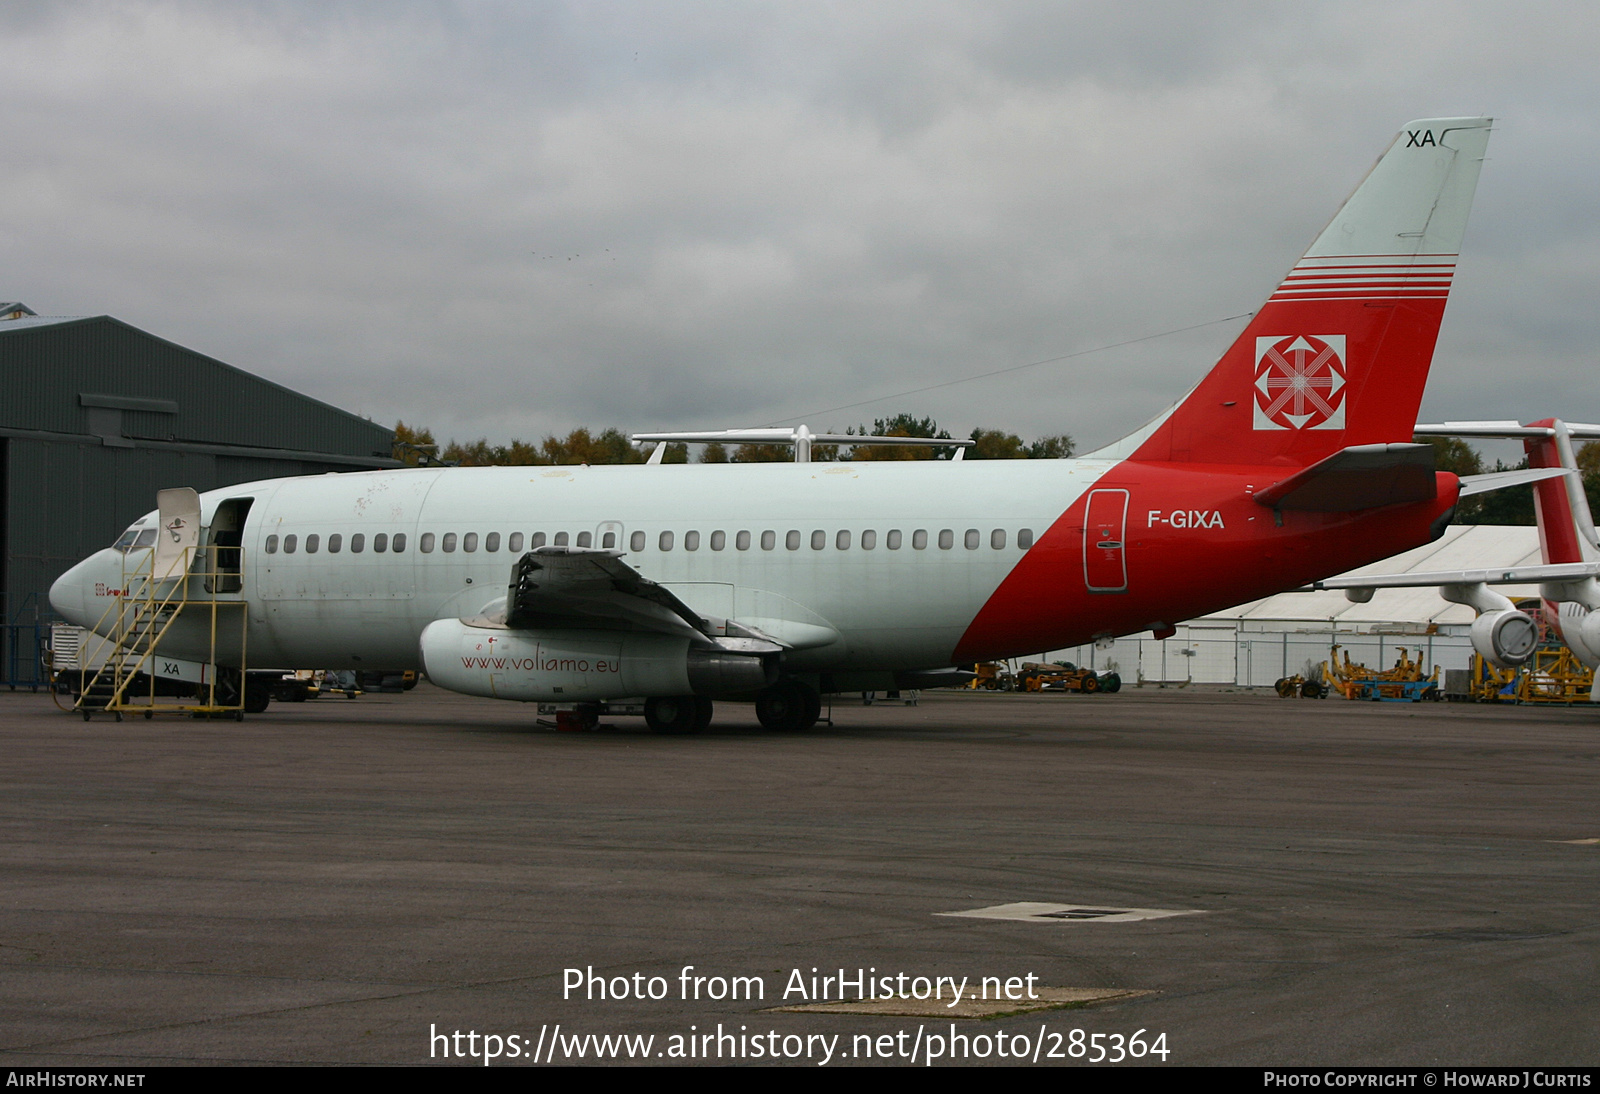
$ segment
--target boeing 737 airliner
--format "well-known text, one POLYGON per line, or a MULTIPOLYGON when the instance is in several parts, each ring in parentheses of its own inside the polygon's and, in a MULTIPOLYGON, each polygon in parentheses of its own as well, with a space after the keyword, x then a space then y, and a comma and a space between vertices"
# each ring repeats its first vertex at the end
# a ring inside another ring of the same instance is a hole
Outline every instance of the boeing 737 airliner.
POLYGON ((207 595, 237 602, 249 623, 214 647, 202 619, 180 620, 162 640, 162 652, 233 667, 340 667, 424 670, 435 685, 478 696, 575 704, 643 697, 652 728, 680 731, 709 723, 712 699, 753 699, 764 725, 795 731, 814 723, 822 692, 912 686, 951 666, 1139 633, 1327 577, 1426 543, 1441 533, 1458 498, 1459 479, 1434 470, 1430 448, 1410 442, 1489 133, 1489 118, 1415 120, 1406 127, 1208 375, 1174 407, 1122 442, 1078 460, 413 469, 263 481, 211 492, 163 491, 161 508, 57 580, 50 601, 66 619, 104 630, 108 599, 130 592, 124 575, 158 536, 233 555, 207 595))

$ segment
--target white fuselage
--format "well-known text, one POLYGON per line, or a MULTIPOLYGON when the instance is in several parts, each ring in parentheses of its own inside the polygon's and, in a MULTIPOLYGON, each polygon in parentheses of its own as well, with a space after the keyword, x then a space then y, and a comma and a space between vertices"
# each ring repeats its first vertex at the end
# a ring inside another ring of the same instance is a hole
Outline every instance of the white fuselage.
MULTIPOLYGON (((241 599, 249 603, 248 662, 253 666, 417 668, 419 635, 435 619, 474 616, 505 593, 514 560, 537 544, 612 547, 625 552, 625 561, 707 617, 739 619, 790 645, 787 664, 808 671, 948 666, 961 635, 1027 548, 1114 463, 1100 460, 916 462, 417 469, 262 481, 202 494, 203 524, 226 499, 252 499, 244 533, 241 599)), ((136 564, 138 552, 105 551, 92 557, 58 582, 59 611, 91 626, 104 610, 92 591, 118 588, 121 568, 136 564), (73 604, 69 588, 86 591, 73 604)), ((204 650, 168 648, 173 656, 203 657, 204 650)))

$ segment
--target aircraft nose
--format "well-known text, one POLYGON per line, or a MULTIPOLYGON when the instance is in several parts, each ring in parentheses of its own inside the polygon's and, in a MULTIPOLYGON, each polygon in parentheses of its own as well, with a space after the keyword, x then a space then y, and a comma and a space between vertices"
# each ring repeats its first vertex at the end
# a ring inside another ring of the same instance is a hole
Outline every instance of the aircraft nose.
POLYGON ((86 583, 93 558, 80 562, 60 576, 52 585, 49 592, 49 600, 54 610, 71 623, 80 626, 90 626, 94 621, 87 618, 86 601, 86 583))

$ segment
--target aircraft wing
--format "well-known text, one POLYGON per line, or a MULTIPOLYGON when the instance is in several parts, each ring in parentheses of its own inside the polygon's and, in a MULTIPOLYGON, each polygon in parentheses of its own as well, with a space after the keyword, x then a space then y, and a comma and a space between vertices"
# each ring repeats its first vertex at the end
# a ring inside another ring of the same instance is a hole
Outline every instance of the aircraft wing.
POLYGON ((1562 564, 1539 564, 1488 570, 1439 571, 1384 575, 1344 576, 1318 581, 1294 591, 1304 592, 1345 589, 1366 589, 1439 586, 1462 584, 1514 584, 1525 585, 1577 581, 1600 575, 1600 563, 1566 563, 1562 564))
POLYGON ((547 546, 528 551, 514 565, 507 593, 505 623, 507 627, 577 627, 597 629, 650 631, 687 637, 696 645, 744 653, 776 653, 782 648, 757 632, 727 621, 728 636, 713 634, 712 624, 668 590, 621 561, 621 551, 547 546))

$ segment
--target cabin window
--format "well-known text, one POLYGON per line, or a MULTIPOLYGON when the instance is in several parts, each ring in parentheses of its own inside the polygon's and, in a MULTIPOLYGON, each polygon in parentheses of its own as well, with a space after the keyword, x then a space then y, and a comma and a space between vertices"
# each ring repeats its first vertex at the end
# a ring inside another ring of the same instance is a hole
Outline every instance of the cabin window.
POLYGON ((435 546, 436 538, 434 533, 428 532, 421 535, 419 544, 419 548, 422 553, 432 553, 435 546))
POLYGON ((508 550, 514 553, 522 551, 524 543, 524 534, 520 532, 515 532, 510 534, 508 541, 508 550))
POLYGON ((546 534, 542 532, 537 532, 532 534, 530 544, 531 548, 539 548, 546 545, 546 534))
POLYGON ((841 550, 849 550, 851 541, 851 533, 847 530, 841 530, 837 533, 836 540, 836 549, 841 550))
POLYGON ((1002 529, 993 529, 990 535, 990 545, 992 549, 1001 550, 1005 548, 1006 544, 1006 532, 1002 529))
POLYGON ((948 550, 952 548, 954 544, 954 535, 952 530, 946 529, 939 532, 938 541, 939 548, 942 550, 948 550))
POLYGON ((388 533, 379 533, 374 535, 373 540, 373 551, 376 553, 382 553, 386 552, 388 545, 388 533))
POLYGON ((860 542, 861 549, 866 550, 873 550, 876 545, 876 532, 873 530, 864 530, 861 535, 860 542))
POLYGON ((1017 545, 1020 549, 1027 550, 1033 545, 1034 539, 1034 534, 1032 529, 1025 528, 1020 530, 1017 535, 1017 545))
POLYGON ((336 533, 328 535, 327 549, 329 553, 335 554, 340 552, 342 545, 342 534, 336 533))
POLYGON ((797 530, 791 530, 786 533, 785 544, 787 549, 792 551, 800 549, 801 544, 801 533, 797 530))
POLYGON ((473 553, 477 551, 479 540, 479 535, 475 532, 467 532, 462 537, 461 546, 464 553, 473 553))
POLYGON ((769 530, 762 532, 760 541, 761 549, 767 551, 774 550, 776 545, 776 536, 774 531, 769 530))
POLYGON ((484 550, 491 553, 498 552, 500 548, 501 534, 497 532, 491 532, 486 535, 484 539, 484 550))
POLYGON ((563 531, 555 534, 553 542, 553 546, 557 546, 564 547, 569 545, 569 534, 563 531))
POLYGON ((392 553, 401 553, 405 550, 406 540, 406 535, 403 533, 397 533, 392 537, 391 547, 392 553))
POLYGON ((811 533, 810 540, 810 545, 813 550, 821 550, 825 548, 827 540, 827 535, 825 531, 821 530, 815 530, 811 533))
POLYGON ((645 549, 647 542, 647 535, 641 530, 631 533, 630 542, 630 549, 634 552, 640 552, 645 549))
POLYGON ((267 554, 274 554, 278 552, 279 538, 277 535, 270 535, 265 539, 264 549, 267 554))
POLYGON ((964 545, 967 550, 975 550, 979 548, 981 544, 981 535, 978 529, 969 529, 965 531, 964 540, 964 545))
POLYGON ((751 543, 751 534, 747 531, 739 531, 736 536, 736 549, 740 551, 746 551, 750 549, 751 543))
POLYGON ((718 530, 711 533, 710 540, 710 548, 714 551, 721 551, 725 549, 726 543, 726 537, 724 531, 718 530))
POLYGON ((365 544, 365 534, 357 533, 351 536, 350 543, 350 547, 351 553, 359 553, 363 552, 365 544))
POLYGON ((456 533, 450 532, 443 535, 441 547, 444 553, 454 553, 457 547, 458 537, 456 533))
POLYGON ((694 530, 685 532, 684 541, 684 549, 687 551, 695 551, 699 548, 700 542, 700 533, 694 530))
POLYGON ((289 554, 295 553, 298 540, 296 535, 291 534, 284 537, 283 546, 284 553, 289 554))
POLYGON ((306 537, 305 544, 305 551, 309 554, 316 553, 320 544, 320 536, 317 534, 310 534, 306 537))
POLYGON ((617 545, 617 533, 608 531, 603 534, 601 545, 602 549, 615 549, 617 545))
POLYGON ((576 541, 576 546, 580 548, 590 548, 592 545, 592 533, 585 531, 577 534, 576 541))
POLYGON ((901 549, 902 543, 902 532, 897 529, 888 531, 886 538, 886 547, 890 550, 897 550, 901 549))
POLYGON ((927 548, 928 542, 928 534, 926 530, 919 530, 913 531, 912 538, 912 545, 914 550, 923 550, 927 548))
POLYGON ((674 535, 671 530, 661 532, 659 538, 659 549, 664 552, 668 552, 673 549, 674 535))

